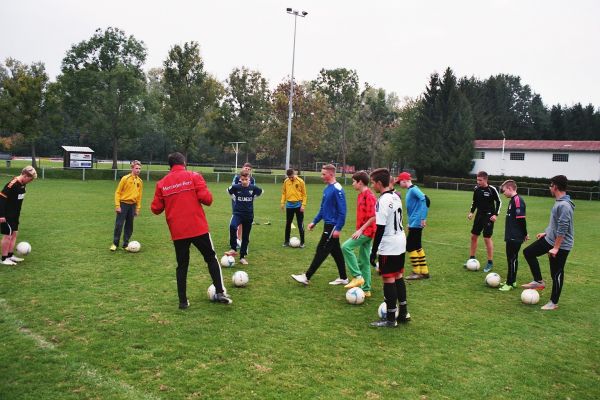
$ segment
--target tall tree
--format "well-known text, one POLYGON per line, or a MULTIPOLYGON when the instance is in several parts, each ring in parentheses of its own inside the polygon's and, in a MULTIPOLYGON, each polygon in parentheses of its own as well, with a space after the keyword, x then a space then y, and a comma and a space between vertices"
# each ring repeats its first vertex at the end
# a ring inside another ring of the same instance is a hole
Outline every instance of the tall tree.
POLYGON ((551 108, 550 113, 551 129, 552 133, 552 139, 561 140, 565 140, 566 130, 566 124, 564 116, 564 111, 561 105, 557 104, 551 108))
MULTIPOLYGON (((293 103, 294 105, 292 123, 291 163, 297 168, 301 168, 316 157, 325 146, 322 146, 324 136, 326 135, 331 118, 331 112, 326 99, 320 92, 308 90, 310 85, 299 84, 295 85, 293 103)), ((285 149, 288 117, 289 93, 289 80, 279 84, 271 95, 272 111, 266 127, 259 136, 257 142, 257 160, 263 160, 272 164, 283 162, 284 155, 281 149, 285 149)))
POLYGON ((349 70, 345 68, 331 69, 333 70, 322 69, 317 79, 313 82, 313 86, 326 97, 333 112, 333 117, 330 129, 330 134, 334 135, 332 142, 339 146, 342 165, 345 165, 350 141, 348 137, 349 129, 352 120, 358 116, 358 109, 360 104, 359 87, 359 79, 355 70, 349 70))
POLYGON ((68 52, 62 63, 62 74, 59 78, 63 88, 65 97, 65 107, 80 130, 88 130, 97 135, 107 137, 112 144, 112 168, 117 169, 119 142, 123 138, 135 137, 139 132, 139 123, 143 106, 143 96, 145 88, 145 79, 142 67, 146 59, 146 49, 144 43, 131 36, 127 37, 124 32, 116 28, 109 27, 104 31, 97 29, 91 38, 73 46, 68 52))
POLYGON ((367 155, 368 167, 375 168, 384 162, 386 151, 389 147, 388 137, 396 124, 398 115, 398 100, 395 95, 386 95, 385 90, 381 88, 377 89, 366 84, 365 90, 361 94, 360 118, 363 141, 367 146, 361 146, 367 155))
POLYGON ((428 173, 460 176, 468 173, 471 168, 473 153, 473 142, 474 138, 472 113, 468 100, 458 89, 457 81, 451 69, 447 68, 442 79, 435 73, 431 75, 430 82, 426 89, 416 121, 414 133, 416 146, 411 156, 411 161, 416 168, 419 179, 428 173))
POLYGON ((550 132, 550 115, 548 110, 544 104, 540 95, 535 94, 532 99, 529 113, 531 118, 532 124, 532 132, 528 137, 532 139, 548 139, 550 132))
POLYGON ((195 148, 200 136, 208 130, 213 120, 217 117, 219 102, 225 92, 222 85, 204 70, 204 62, 200 54, 198 42, 185 42, 183 46, 176 45, 171 48, 166 59, 163 64, 164 68, 164 78, 163 83, 166 97, 164 102, 163 115, 169 131, 175 142, 187 158, 188 152, 195 148))
POLYGON ((225 97, 221 108, 223 109, 221 115, 227 126, 212 132, 213 141, 229 146, 225 143, 231 141, 247 141, 249 150, 254 151, 256 139, 265 127, 269 117, 271 92, 268 86, 268 81, 258 72, 243 67, 234 69, 230 74, 226 82, 225 97))
POLYGON ((30 148, 33 166, 36 167, 36 142, 42 134, 44 129, 44 123, 47 119, 47 115, 49 104, 47 104, 48 86, 48 76, 45 71, 44 63, 39 62, 26 65, 9 57, 6 61, 6 70, 0 65, 3 71, 0 75, 0 127, 22 134, 30 148))
POLYGON ((390 152, 396 156, 397 166, 400 170, 409 167, 416 167, 409 161, 411 155, 417 151, 417 143, 415 131, 416 131, 417 119, 421 111, 422 102, 421 99, 404 98, 404 104, 400 109, 398 113, 398 122, 390 138, 390 152))

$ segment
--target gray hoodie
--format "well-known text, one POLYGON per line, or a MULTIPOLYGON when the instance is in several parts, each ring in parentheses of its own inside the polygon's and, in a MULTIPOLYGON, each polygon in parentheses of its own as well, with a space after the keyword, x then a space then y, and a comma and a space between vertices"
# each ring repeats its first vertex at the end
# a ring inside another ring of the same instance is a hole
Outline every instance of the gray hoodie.
POLYGON ((545 239, 553 247, 557 236, 564 236, 563 240, 560 246, 560 250, 571 250, 574 243, 574 231, 573 216, 575 205, 571 200, 569 195, 564 195, 564 196, 556 200, 551 212, 549 224, 545 231, 546 234, 545 239))

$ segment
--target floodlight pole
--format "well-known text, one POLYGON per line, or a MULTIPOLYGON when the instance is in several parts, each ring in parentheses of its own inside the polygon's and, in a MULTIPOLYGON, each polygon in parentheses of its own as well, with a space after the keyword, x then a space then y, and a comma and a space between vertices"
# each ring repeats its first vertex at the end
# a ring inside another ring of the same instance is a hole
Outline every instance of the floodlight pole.
POLYGON ((305 11, 292 10, 292 8, 287 8, 286 12, 291 15, 294 15, 294 26, 293 47, 292 68, 292 72, 290 80, 290 93, 289 100, 288 123, 286 153, 285 170, 289 169, 290 165, 291 134, 293 113, 293 104, 294 82, 295 49, 296 35, 297 17, 299 16, 304 18, 308 13, 305 11))
POLYGON ((238 168, 238 158, 239 148, 239 144, 244 144, 248 142, 242 141, 238 141, 236 142, 228 142, 231 144, 236 156, 235 159, 235 168, 236 172, 238 168))

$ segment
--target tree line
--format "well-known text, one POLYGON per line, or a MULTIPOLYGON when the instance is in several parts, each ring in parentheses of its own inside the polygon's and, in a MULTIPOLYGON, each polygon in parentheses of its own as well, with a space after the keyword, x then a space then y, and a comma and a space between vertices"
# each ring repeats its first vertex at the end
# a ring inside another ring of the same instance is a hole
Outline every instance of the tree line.
MULTIPOLYGON (((243 141, 241 158, 266 168, 283 166, 285 157, 290 79, 285 77, 273 90, 260 72, 243 67, 233 69, 224 82, 206 72, 198 43, 193 41, 171 47, 161 67, 143 71, 148 49, 143 42, 117 28, 110 27, 104 30, 98 29, 90 38, 72 46, 62 61, 60 75, 51 83, 42 62, 27 65, 11 58, 0 64, 0 150, 31 156, 34 164, 36 155, 61 155, 60 145, 88 146, 94 149, 97 157, 111 159, 116 169, 118 158, 161 161, 174 149, 183 152, 191 163, 231 163, 233 149, 228 142, 243 141)), ((332 161, 362 169, 381 166, 416 169, 418 174, 465 175, 471 170, 474 139, 517 139, 600 140, 600 111, 592 105, 546 106, 541 97, 517 76, 501 74, 484 79, 473 77, 457 78, 451 69, 431 75, 423 93, 417 98, 400 99, 393 93, 366 83, 361 87, 355 69, 321 69, 315 80, 294 83, 291 162, 298 169, 312 169, 317 161, 332 161)))

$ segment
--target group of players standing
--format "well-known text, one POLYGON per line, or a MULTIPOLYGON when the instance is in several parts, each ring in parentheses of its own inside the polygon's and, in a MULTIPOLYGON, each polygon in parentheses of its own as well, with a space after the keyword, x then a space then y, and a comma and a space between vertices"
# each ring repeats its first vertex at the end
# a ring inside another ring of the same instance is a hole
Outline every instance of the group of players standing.
MULTIPOLYGON (((556 201, 551 211, 550 220, 545 231, 536 235, 536 241, 523 250, 523 254, 531 270, 534 280, 520 286, 525 289, 543 290, 546 285, 541 273, 538 257, 547 253, 549 260, 552 283, 551 300, 540 309, 548 311, 557 309, 564 280, 564 267, 574 242, 574 234, 573 215, 575 206, 566 192, 568 180, 563 174, 551 177, 549 191, 556 201)), ((478 237, 483 233, 488 259, 484 272, 489 272, 493 267, 493 244, 492 240, 493 228, 501 207, 501 201, 497 190, 488 184, 488 174, 481 170, 477 175, 477 185, 474 191, 472 206, 467 218, 472 220, 475 216, 471 234, 470 258, 475 259, 478 237), (473 214, 477 209, 477 214, 473 214)), ((526 221, 526 203, 517 192, 517 183, 513 180, 505 180, 500 187, 500 191, 510 200, 506 211, 505 230, 506 255, 508 268, 506 281, 498 290, 506 292, 516 288, 516 281, 518 266, 518 256, 522 244, 529 239, 526 221)))
MULTIPOLYGON (((430 277, 422 242, 422 231, 426 226, 428 199, 418 187, 412 184, 412 176, 404 171, 395 180, 385 168, 374 169, 370 174, 360 171, 352 175, 352 186, 358 193, 355 232, 341 245, 340 236, 346 217, 346 202, 344 189, 336 180, 336 167, 329 164, 322 167, 321 176, 325 185, 319 211, 307 228, 312 231, 319 222, 324 221, 323 231, 311 263, 304 273, 290 275, 294 280, 306 286, 328 255, 332 255, 338 269, 338 278, 328 283, 348 288, 361 287, 367 298, 371 296, 371 264, 383 280, 383 291, 387 308, 386 318, 370 324, 375 327, 393 327, 411 320, 408 310, 404 272, 405 258, 407 251, 414 271, 405 279, 411 280, 426 279, 430 277), (401 195, 393 189, 396 182, 406 189, 407 214, 409 219, 408 236, 404 233, 401 195), (381 196, 376 200, 368 185, 381 196), (346 266, 350 269, 352 280, 347 279, 346 266)), ((225 291, 222 275, 209 231, 202 205, 212 205, 212 196, 201 174, 185 170, 185 158, 178 152, 169 155, 170 172, 157 183, 151 209, 154 214, 165 212, 175 249, 177 264, 176 274, 180 309, 189 307, 186 288, 190 244, 194 244, 202 254, 207 265, 216 290, 216 301, 230 305, 232 301, 225 291)), ((574 206, 566 192, 567 179, 561 175, 551 179, 550 189, 557 201, 552 213, 550 225, 524 253, 535 279, 522 287, 543 289, 545 285, 536 258, 545 252, 549 253, 553 285, 551 301, 542 308, 546 310, 556 309, 562 286, 564 265, 573 241, 572 216, 574 206)), ((240 249, 240 263, 247 265, 248 243, 253 220, 253 202, 262 192, 251 176, 251 164, 246 164, 227 191, 232 197, 232 217, 230 223, 230 250, 224 253, 235 257, 240 249), (241 241, 237 238, 241 230, 241 241)), ((487 174, 481 171, 477 176, 477 185, 468 219, 475 217, 471 240, 471 258, 475 257, 478 236, 483 232, 488 255, 485 271, 493 269, 493 245, 491 239, 494 223, 500 210, 501 201, 495 188, 487 184, 487 174)), ((505 236, 508 266, 507 280, 499 290, 507 291, 516 287, 517 259, 521 244, 528 239, 525 220, 525 202, 516 192, 516 182, 509 180, 502 183, 501 190, 510 200, 507 211, 505 236)), ((307 198, 304 181, 290 168, 282 187, 281 208, 286 210, 286 226, 283 246, 289 246, 293 218, 296 217, 300 236, 300 247, 304 247, 304 210, 307 198)), ((142 185, 137 182, 139 171, 132 163, 132 173, 123 177, 117 191, 126 189, 128 179, 134 183, 129 188, 139 188, 139 197, 125 198, 116 193, 117 220, 115 226, 115 240, 110 250, 116 250, 121 231, 123 203, 140 206, 142 185)), ((132 229, 132 221, 129 229, 125 229, 124 248, 126 249, 132 229)), ((134 206, 131 220, 140 210, 134 206)))

